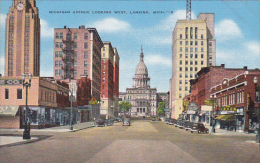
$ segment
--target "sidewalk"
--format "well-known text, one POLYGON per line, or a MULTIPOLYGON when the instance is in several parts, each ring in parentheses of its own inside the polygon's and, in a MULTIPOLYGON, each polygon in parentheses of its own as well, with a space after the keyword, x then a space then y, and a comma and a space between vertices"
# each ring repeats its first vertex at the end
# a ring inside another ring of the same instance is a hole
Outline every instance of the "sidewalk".
MULTIPOLYGON (((40 138, 36 137, 31 137, 31 139, 27 140, 25 140, 23 139, 21 133, 25 130, 23 129, 0 129, 0 147, 2 146, 15 144, 18 143, 24 143, 38 140, 40 138), (15 134, 19 134, 18 133, 20 134, 16 136, 15 134)), ((31 133, 36 132, 74 132, 92 127, 91 122, 85 122, 81 123, 73 125, 73 130, 69 130, 69 125, 65 126, 61 126, 49 128, 39 129, 31 129, 31 133)))

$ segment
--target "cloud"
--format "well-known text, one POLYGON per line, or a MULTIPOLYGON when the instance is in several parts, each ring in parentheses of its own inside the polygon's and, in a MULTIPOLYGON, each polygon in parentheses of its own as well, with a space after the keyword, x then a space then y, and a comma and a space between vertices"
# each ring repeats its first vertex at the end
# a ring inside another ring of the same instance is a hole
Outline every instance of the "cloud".
POLYGON ((46 20, 42 19, 40 20, 41 28, 41 37, 47 38, 51 38, 54 37, 54 28, 49 26, 48 22, 46 20))
POLYGON ((218 41, 222 41, 231 40, 233 39, 242 37, 242 33, 238 25, 232 20, 228 19, 225 19, 223 20, 216 25, 215 30, 216 37, 218 41))
POLYGON ((125 21, 120 20, 113 18, 107 18, 103 19, 99 21, 93 22, 92 24, 88 25, 86 25, 92 27, 97 28, 97 29, 99 32, 112 33, 124 31, 128 31, 131 27, 130 23, 129 23, 125 21))
POLYGON ((260 42, 254 41, 253 42, 249 42, 245 44, 247 50, 249 54, 249 55, 257 57, 260 57, 260 42))
POLYGON ((168 58, 166 58, 160 55, 149 55, 145 60, 145 61, 147 64, 148 65, 160 65, 169 66, 169 68, 172 64, 172 60, 168 58))
POLYGON ((5 27, 6 19, 7 16, 4 14, 0 14, 0 25, 1 27, 5 27))

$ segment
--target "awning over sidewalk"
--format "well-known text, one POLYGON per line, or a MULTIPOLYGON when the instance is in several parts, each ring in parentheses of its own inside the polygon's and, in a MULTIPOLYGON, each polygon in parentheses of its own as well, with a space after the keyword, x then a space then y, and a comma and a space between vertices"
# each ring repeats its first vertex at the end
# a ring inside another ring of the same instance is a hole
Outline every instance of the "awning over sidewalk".
POLYGON ((222 118, 226 115, 220 115, 214 119, 218 120, 222 120, 220 119, 222 118))
POLYGON ((0 116, 15 116, 16 115, 19 108, 19 105, 15 106, 0 106, 0 116))
POLYGON ((235 121, 235 115, 231 114, 227 114, 229 115, 221 115, 215 118, 216 120, 229 121, 235 121))

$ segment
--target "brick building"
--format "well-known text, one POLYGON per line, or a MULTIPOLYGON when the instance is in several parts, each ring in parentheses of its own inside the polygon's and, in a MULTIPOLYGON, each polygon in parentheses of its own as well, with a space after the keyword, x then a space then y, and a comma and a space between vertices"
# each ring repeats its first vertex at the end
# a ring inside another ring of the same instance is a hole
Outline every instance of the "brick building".
POLYGON ((214 114, 219 117, 215 118, 220 122, 220 128, 232 130, 238 130, 251 132, 255 132, 258 126, 259 128, 259 118, 258 120, 259 114, 260 105, 259 96, 259 89, 260 81, 258 80, 255 84, 255 79, 260 79, 260 72, 259 68, 254 70, 248 70, 232 78, 223 78, 222 81, 215 85, 210 88, 211 93, 210 94, 216 101, 214 108, 214 114))
MULTIPOLYGON (((28 106, 30 110, 31 124, 31 128, 39 128, 50 127, 60 125, 67 125, 69 122, 69 118, 70 110, 65 108, 70 106, 69 97, 69 92, 68 85, 64 83, 52 81, 48 79, 44 78, 37 77, 33 77, 31 81, 31 86, 28 90, 28 106)), ((0 128, 14 128, 18 129, 23 127, 25 110, 26 97, 26 93, 25 89, 22 84, 22 78, 18 77, 1 77, 0 80, 0 128)))
POLYGON ((114 115, 117 116, 118 116, 119 110, 119 64, 120 58, 118 52, 116 48, 114 48, 114 61, 113 65, 114 69, 113 74, 113 94, 114 106, 113 104, 114 108, 114 115))

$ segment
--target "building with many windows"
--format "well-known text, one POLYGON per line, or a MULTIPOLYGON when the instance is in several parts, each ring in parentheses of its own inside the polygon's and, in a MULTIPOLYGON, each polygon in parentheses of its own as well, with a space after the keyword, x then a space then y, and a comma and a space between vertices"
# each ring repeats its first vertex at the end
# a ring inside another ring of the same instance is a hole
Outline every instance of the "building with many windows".
POLYGON ((178 20, 174 29, 172 38, 173 42, 172 48, 173 54, 172 65, 172 76, 170 86, 170 107, 172 111, 172 117, 177 119, 183 110, 183 97, 189 94, 190 88, 189 80, 195 78, 197 73, 201 68, 213 65, 215 65, 216 59, 215 35, 214 32, 214 14, 206 13, 208 14, 199 14, 198 19, 192 20, 178 20))
POLYGON ((64 28, 55 28, 54 31, 54 79, 63 81, 68 82, 76 83, 81 77, 81 76, 85 76, 91 80, 91 97, 96 99, 100 102, 101 74, 101 48, 103 47, 103 43, 96 29, 94 28, 85 28, 85 26, 79 26, 79 28, 67 28, 65 25, 64 28))
POLYGON ((36 0, 13 0, 12 6, 11 6, 7 15, 6 22, 6 45, 5 50, 6 48, 5 55, 5 76, 14 77, 19 76, 21 77, 24 73, 31 74, 34 76, 40 76, 40 21, 38 9, 36 6, 36 0))
POLYGON ((134 78, 133 77, 134 83, 132 88, 128 88, 127 87, 126 92, 120 92, 120 93, 119 97, 123 100, 121 101, 128 101, 132 104, 131 111, 131 116, 141 117, 146 116, 156 116, 157 112, 157 89, 155 88, 150 88, 150 79, 148 75, 148 70, 144 62, 143 48, 142 50, 141 48, 140 61, 137 66, 134 78))

